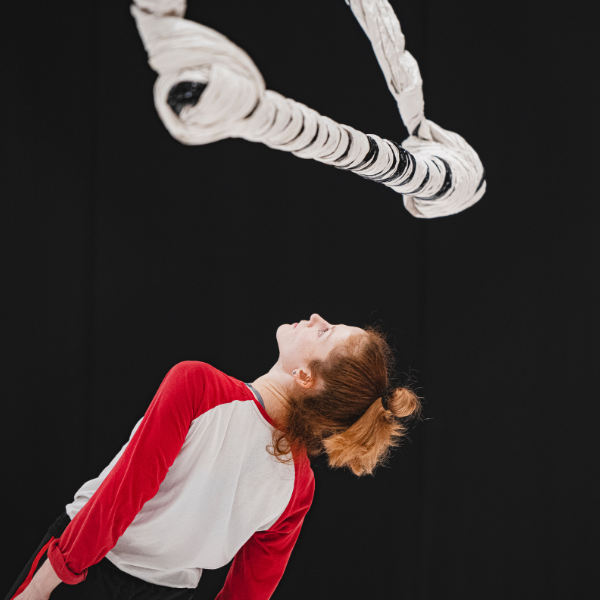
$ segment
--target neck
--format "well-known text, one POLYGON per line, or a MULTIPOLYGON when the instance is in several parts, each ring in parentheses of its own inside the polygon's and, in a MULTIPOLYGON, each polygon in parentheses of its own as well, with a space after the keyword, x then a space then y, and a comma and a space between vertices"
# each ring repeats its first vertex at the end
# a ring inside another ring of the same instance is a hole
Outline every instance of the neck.
POLYGON ((265 409, 270 418, 276 423, 282 421, 285 414, 285 409, 288 403, 288 399, 287 388, 289 376, 284 373, 282 369, 279 368, 277 363, 268 373, 257 378, 252 384, 257 389, 261 395, 265 405, 265 409))

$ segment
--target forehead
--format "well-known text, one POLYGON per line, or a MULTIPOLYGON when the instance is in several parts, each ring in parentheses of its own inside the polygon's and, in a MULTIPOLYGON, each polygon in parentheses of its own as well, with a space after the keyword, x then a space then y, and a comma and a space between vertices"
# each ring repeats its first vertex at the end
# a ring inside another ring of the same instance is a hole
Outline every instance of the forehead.
POLYGON ((333 337, 338 340, 345 339, 351 335, 359 333, 364 333, 364 330, 358 327, 345 325, 344 324, 340 324, 335 326, 333 333, 333 337))
POLYGON ((364 334, 364 330, 358 327, 350 326, 342 324, 334 325, 328 334, 319 345, 322 354, 326 354, 345 340, 352 335, 363 333, 364 334))

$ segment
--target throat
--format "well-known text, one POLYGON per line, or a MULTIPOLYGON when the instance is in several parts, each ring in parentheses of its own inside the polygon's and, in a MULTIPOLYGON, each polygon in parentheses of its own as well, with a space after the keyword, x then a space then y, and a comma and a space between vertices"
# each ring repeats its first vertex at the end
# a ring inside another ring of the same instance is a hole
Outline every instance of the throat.
POLYGON ((262 378, 258 378, 252 385, 262 398, 265 410, 271 419, 275 422, 280 422, 285 412, 285 407, 286 403, 281 392, 278 388, 278 386, 262 378))

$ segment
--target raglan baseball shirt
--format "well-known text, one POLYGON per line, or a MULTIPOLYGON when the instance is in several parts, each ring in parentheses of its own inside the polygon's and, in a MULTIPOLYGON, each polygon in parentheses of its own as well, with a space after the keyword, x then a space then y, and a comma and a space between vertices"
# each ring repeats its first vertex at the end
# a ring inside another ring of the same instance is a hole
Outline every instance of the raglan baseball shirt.
POLYGON ((86 578, 88 568, 105 557, 123 571, 148 582, 176 588, 193 588, 197 586, 204 568, 217 569, 234 559, 217 600, 261 600, 270 598, 282 576, 313 498, 314 476, 306 453, 295 456, 290 464, 282 464, 267 452, 274 423, 246 384, 203 362, 185 360, 169 371, 143 417, 135 426, 129 440, 99 476, 83 484, 66 508, 71 521, 60 538, 52 540, 48 549, 48 559, 60 579, 67 584, 76 584, 86 578))

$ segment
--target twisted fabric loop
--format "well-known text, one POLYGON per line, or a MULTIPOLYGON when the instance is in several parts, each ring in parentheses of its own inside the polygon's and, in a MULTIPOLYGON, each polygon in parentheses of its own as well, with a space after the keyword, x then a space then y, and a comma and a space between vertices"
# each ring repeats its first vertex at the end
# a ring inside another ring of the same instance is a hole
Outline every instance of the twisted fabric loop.
POLYGON ((371 42, 391 92, 397 102, 402 119, 411 135, 400 145, 337 123, 302 104, 267 89, 262 76, 247 54, 221 34, 205 26, 183 19, 185 0, 136 0, 131 10, 148 54, 151 67, 159 74, 154 90, 155 105, 161 119, 173 137, 185 144, 205 144, 229 137, 238 137, 353 172, 361 176, 382 183, 402 195, 405 206, 413 216, 429 218, 454 214, 474 204, 485 192, 484 170, 479 157, 460 135, 445 130, 425 118, 421 76, 416 61, 405 49, 399 22, 387 0, 346 0, 371 42), (198 100, 186 105, 177 114, 168 103, 169 91, 185 82, 195 82, 207 85, 198 100))

